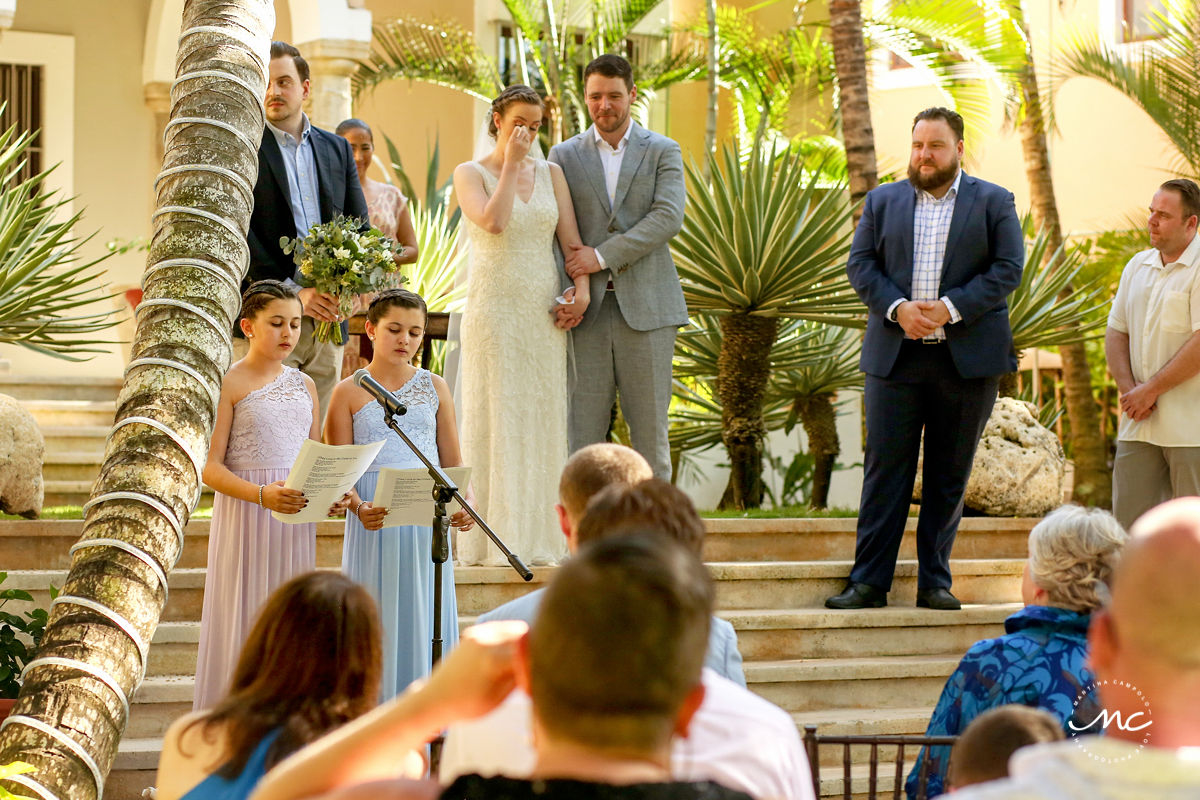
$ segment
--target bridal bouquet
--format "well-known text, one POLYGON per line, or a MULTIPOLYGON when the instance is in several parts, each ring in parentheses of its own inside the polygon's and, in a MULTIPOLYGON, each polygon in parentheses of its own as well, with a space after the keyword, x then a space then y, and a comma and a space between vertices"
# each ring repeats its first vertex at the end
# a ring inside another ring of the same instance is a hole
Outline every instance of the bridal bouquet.
MULTIPOLYGON (((395 285, 397 268, 393 259, 394 242, 374 227, 362 232, 360 220, 340 215, 329 222, 313 226, 303 239, 282 237, 280 244, 285 254, 292 254, 306 286, 311 286, 319 292, 331 294, 338 299, 339 313, 344 319, 352 314, 355 295, 384 288, 386 278, 392 274, 391 284, 395 285)), ((313 334, 318 341, 342 344, 343 340, 340 323, 318 322, 313 334)))

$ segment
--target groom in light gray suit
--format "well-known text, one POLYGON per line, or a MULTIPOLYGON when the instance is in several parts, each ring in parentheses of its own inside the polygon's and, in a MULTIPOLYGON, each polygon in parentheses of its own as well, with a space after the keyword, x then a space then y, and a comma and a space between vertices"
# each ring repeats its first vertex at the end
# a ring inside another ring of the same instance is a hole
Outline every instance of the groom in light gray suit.
MULTIPOLYGON (((648 460, 657 478, 671 478, 667 411, 672 392, 671 371, 676 329, 687 323, 687 310, 668 244, 682 226, 686 194, 680 148, 676 142, 638 126, 629 115, 636 94, 629 62, 616 55, 601 55, 584 68, 585 98, 594 126, 551 149, 549 160, 561 165, 569 187, 583 245, 563 255, 564 287, 580 274, 590 274, 591 304, 572 332, 576 371, 569 412, 570 451, 605 440, 617 392, 635 449, 648 460)), ((573 320, 560 313, 560 327, 570 327, 573 320)))

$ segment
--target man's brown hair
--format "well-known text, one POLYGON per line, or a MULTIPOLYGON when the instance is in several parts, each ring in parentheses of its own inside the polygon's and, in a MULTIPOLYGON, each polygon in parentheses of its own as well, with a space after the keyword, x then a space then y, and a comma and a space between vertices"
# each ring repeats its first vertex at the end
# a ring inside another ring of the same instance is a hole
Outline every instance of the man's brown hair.
POLYGON ((632 486, 612 486, 599 492, 589 504, 576 529, 576 541, 581 546, 589 542, 622 535, 633 529, 649 527, 663 533, 683 545, 698 558, 701 554, 705 533, 705 527, 690 498, 671 483, 651 477, 632 486))
POLYGON ((290 56, 293 60, 299 78, 302 83, 310 79, 310 69, 308 64, 296 47, 286 42, 276 40, 271 43, 270 52, 270 59, 273 60, 290 56))
POLYGON ((684 701, 698 683, 705 655, 714 598, 712 582, 697 556, 662 533, 648 528, 626 536, 592 542, 561 567, 545 594, 528 640, 530 687, 534 716, 549 735, 595 750, 652 754, 668 743, 684 701))
POLYGON ((1008 761, 1015 751, 1028 745, 1065 739, 1062 723, 1045 710, 1014 704, 990 709, 977 717, 969 724, 952 749, 948 768, 947 779, 949 785, 956 788, 1008 777, 1008 761))
POLYGON ((568 516, 573 522, 578 523, 591 499, 602 490, 613 485, 627 486, 652 477, 652 470, 645 458, 631 448, 612 443, 597 443, 581 448, 568 459, 561 475, 559 487, 559 498, 568 516))
POLYGON ((1160 190, 1173 191, 1179 195, 1183 212, 1183 217, 1185 224, 1187 219, 1193 216, 1200 216, 1200 185, 1189 179, 1181 178, 1169 180, 1160 185, 1160 190))

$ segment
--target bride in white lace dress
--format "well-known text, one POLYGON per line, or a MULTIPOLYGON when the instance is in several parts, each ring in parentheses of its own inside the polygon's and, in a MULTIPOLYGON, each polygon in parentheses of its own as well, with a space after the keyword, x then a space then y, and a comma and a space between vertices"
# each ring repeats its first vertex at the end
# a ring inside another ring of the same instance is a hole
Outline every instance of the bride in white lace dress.
MULTIPOLYGON (((556 264, 552 248, 555 235, 565 253, 580 242, 570 195, 559 166, 529 155, 545 114, 541 98, 528 86, 512 86, 492 103, 489 131, 497 143, 490 154, 455 168, 454 185, 470 239, 468 298, 461 329, 462 444, 464 463, 472 468, 472 482, 483 517, 512 550, 530 564, 555 564, 567 551, 554 511, 560 474, 567 455, 567 329, 578 323, 589 302, 586 275, 565 296, 575 301, 557 324, 552 311, 565 279, 556 264)), ((458 537, 459 560, 466 564, 506 564, 484 533, 478 531, 458 537)))

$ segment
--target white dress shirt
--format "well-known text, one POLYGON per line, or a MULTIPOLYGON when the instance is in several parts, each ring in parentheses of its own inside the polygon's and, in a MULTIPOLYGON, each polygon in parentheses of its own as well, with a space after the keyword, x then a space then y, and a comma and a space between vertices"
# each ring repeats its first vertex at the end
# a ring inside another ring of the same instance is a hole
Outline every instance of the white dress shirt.
MULTIPOLYGON (((314 151, 311 136, 311 124, 306 115, 302 113, 303 124, 299 140, 268 122, 266 124, 279 146, 285 168, 288 188, 288 200, 298 237, 304 239, 313 226, 320 224, 318 177, 314 151)), ((301 277, 298 267, 289 282, 298 287, 301 277)))
MULTIPOLYGON (((683 781, 711 780, 756 797, 783 800, 814 800, 810 768, 800 737, 791 716, 771 703, 706 668, 701 673, 706 696, 692 720, 686 740, 677 738, 672 745, 672 778, 683 781)), ((476 773, 486 776, 501 774, 516 778, 528 778, 537 760, 531 741, 530 699, 522 690, 515 690, 497 709, 483 717, 450 727, 442 754, 440 780, 445 786, 461 775, 476 773)))
MULTIPOLYGON (((630 120, 625 132, 615 148, 606 141, 593 124, 593 132, 597 149, 604 172, 605 183, 611 211, 614 202, 621 168, 631 133, 636 123, 630 120)), ((607 265, 598 250, 594 252, 602 269, 607 269, 607 265)))

